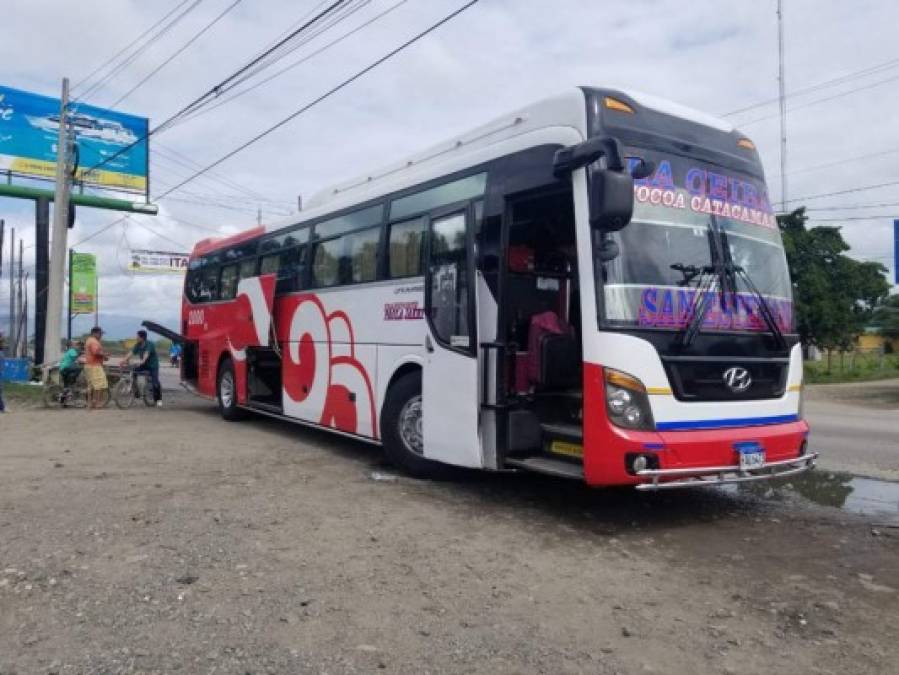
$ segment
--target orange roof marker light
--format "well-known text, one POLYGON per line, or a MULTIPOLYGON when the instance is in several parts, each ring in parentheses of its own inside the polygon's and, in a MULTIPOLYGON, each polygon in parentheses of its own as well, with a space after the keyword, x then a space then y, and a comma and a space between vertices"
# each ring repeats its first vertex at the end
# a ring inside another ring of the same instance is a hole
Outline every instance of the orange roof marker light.
POLYGON ((635 110, 628 104, 618 99, 606 95, 603 100, 603 104, 608 109, 635 115, 635 110))
POLYGON ((744 137, 738 140, 737 145, 740 147, 751 150, 756 150, 755 144, 749 139, 744 137))

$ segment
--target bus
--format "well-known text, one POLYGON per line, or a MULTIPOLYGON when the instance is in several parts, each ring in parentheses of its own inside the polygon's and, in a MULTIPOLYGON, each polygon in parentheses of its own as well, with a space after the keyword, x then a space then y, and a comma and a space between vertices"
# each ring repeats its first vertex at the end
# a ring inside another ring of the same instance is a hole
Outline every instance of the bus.
POLYGON ((230 237, 200 241, 192 251, 184 287, 182 380, 191 389, 216 401, 223 418, 234 421, 252 413, 277 417, 381 445, 390 461, 413 476, 435 476, 456 466, 506 472, 528 470, 576 479, 593 486, 627 485, 646 490, 755 481, 801 473, 815 464, 801 410, 803 357, 794 325, 790 275, 759 157, 753 142, 725 121, 645 94, 585 86, 545 99, 378 171, 321 192, 291 221, 277 227, 260 226, 230 237))

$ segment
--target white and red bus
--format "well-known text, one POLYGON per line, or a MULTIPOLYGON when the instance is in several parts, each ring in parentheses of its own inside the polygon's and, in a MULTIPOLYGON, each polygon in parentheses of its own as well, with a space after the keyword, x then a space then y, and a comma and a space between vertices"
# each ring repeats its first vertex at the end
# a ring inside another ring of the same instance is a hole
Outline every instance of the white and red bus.
POLYGON ((184 291, 182 379, 200 393, 217 399, 223 418, 234 420, 252 411, 382 444, 390 460, 414 475, 434 474, 448 465, 496 470, 531 470, 576 478, 593 485, 633 485, 642 490, 757 480, 803 472, 815 463, 801 411, 802 357, 793 323, 790 277, 757 151, 751 141, 720 119, 644 95, 583 87, 527 107, 385 169, 318 194, 295 220, 276 228, 259 227, 229 238, 199 242, 192 253, 184 291))

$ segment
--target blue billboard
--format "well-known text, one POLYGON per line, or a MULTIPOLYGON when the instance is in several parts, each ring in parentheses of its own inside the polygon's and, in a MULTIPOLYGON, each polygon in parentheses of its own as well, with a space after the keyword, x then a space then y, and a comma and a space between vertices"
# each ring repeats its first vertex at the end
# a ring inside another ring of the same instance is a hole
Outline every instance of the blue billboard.
MULTIPOLYGON (((148 119, 74 102, 70 107, 68 118, 78 150, 78 171, 75 178, 87 185, 136 193, 146 193, 148 184, 148 119), (88 170, 102 164, 97 170, 88 170)), ((28 177, 51 179, 55 177, 60 105, 60 99, 40 95, 0 85, 0 171, 28 177)))

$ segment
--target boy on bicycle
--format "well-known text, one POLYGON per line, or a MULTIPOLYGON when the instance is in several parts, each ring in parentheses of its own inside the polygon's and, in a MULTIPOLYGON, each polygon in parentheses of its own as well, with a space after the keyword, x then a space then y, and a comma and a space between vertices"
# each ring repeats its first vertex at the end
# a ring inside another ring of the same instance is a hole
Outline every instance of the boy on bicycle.
POLYGON ((133 356, 138 360, 138 364, 135 368, 135 372, 148 372, 153 391, 154 400, 157 407, 162 407, 161 394, 161 385, 159 379, 159 363, 155 343, 147 339, 147 333, 144 329, 137 332, 137 341, 131 352, 122 362, 123 366, 127 365, 131 360, 133 356))
POLYGON ((81 354, 83 343, 78 340, 69 342, 67 350, 60 361, 59 368, 61 383, 64 388, 73 386, 82 370, 80 362, 81 354))

